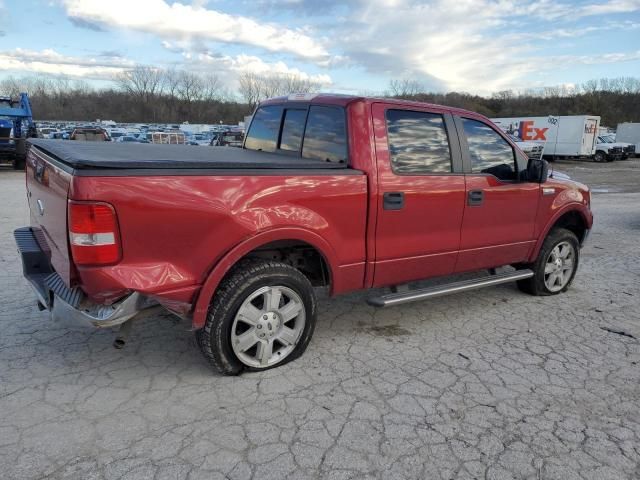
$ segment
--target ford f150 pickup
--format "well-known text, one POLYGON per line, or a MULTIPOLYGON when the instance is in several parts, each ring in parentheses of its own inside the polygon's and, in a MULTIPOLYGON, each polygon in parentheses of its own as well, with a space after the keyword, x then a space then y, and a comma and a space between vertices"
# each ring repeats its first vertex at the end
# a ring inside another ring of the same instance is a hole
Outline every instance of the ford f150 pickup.
POLYGON ((458 109, 406 101, 319 94, 275 98, 261 103, 254 113, 242 149, 188 149, 182 146, 32 140, 26 167, 26 186, 32 224, 14 232, 26 277, 34 287, 40 308, 49 310, 53 319, 126 330, 135 316, 160 306, 190 321, 204 356, 223 374, 237 374, 245 369, 260 370, 284 364, 302 354, 311 338, 318 313, 314 286, 326 286, 332 295, 363 289, 392 286, 391 294, 377 289, 368 303, 382 307, 513 281, 527 294, 550 295, 566 291, 576 274, 581 246, 593 224, 588 187, 549 174, 544 159, 528 159, 504 133, 482 115, 458 109), (454 275, 450 282, 429 287, 407 288, 410 281, 454 275), (485 270, 486 276, 456 281, 457 274, 485 270))

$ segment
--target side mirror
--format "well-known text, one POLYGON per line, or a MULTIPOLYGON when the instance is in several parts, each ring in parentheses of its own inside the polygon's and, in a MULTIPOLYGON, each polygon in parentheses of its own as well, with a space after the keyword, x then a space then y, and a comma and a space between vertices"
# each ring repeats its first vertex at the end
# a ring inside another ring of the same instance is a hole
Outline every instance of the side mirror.
POLYGON ((541 184, 546 182, 548 177, 548 164, 547 160, 530 158, 527 165, 527 180, 531 182, 536 182, 541 184))

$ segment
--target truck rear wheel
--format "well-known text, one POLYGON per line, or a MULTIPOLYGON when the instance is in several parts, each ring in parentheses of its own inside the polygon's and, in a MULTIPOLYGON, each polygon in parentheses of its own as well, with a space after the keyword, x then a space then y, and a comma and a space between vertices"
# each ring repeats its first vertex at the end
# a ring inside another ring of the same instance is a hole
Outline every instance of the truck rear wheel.
POLYGON ((534 263, 522 267, 534 270, 534 276, 528 279, 517 282, 518 288, 523 292, 538 296, 554 295, 566 291, 572 282, 579 264, 579 243, 575 233, 563 228, 558 228, 551 231, 546 238, 534 263))
POLYGON ((211 303, 204 328, 196 332, 198 344, 203 354, 220 373, 227 375, 237 375, 245 369, 262 370, 282 365, 299 357, 306 349, 314 331, 316 319, 316 297, 310 282, 300 271, 285 263, 259 259, 248 259, 236 266, 222 282, 211 303))

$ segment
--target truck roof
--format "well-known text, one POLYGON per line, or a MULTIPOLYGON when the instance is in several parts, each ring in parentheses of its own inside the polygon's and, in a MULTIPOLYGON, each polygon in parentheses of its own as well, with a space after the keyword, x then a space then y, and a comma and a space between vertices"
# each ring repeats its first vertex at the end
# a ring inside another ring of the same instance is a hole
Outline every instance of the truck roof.
POLYGON ((274 97, 260 102, 260 106, 273 104, 294 103, 305 103, 321 105, 334 105, 344 107, 353 102, 362 101, 370 104, 380 102, 402 106, 429 107, 445 110, 453 113, 473 116, 487 118, 479 113, 455 107, 429 103, 400 99, 369 96, 363 96, 333 93, 307 93, 305 94, 293 94, 285 96, 274 97))

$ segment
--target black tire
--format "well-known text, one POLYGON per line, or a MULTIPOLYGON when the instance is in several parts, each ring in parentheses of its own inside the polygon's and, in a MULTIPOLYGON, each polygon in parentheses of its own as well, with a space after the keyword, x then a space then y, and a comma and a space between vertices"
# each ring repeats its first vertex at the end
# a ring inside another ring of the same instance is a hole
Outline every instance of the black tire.
POLYGON ((578 239, 574 233, 564 228, 556 228, 549 233, 544 241, 537 258, 533 264, 525 265, 518 265, 517 268, 528 268, 533 270, 534 276, 528 279, 518 281, 517 285, 520 290, 526 293, 537 296, 546 296, 558 294, 566 291, 572 283, 578 268, 580 247, 578 239), (568 242, 573 247, 575 254, 575 259, 573 263, 573 269, 567 283, 559 290, 555 291, 551 291, 545 283, 545 268, 547 261, 555 247, 564 242, 568 242))
POLYGON ((219 372, 225 375, 238 375, 244 370, 265 370, 283 365, 297 358, 306 350, 314 331, 317 314, 317 301, 311 282, 299 271, 286 263, 261 259, 248 259, 242 261, 230 271, 220 285, 211 302, 204 327, 196 332, 196 339, 202 353, 219 372), (273 365, 258 368, 244 364, 234 352, 231 343, 232 328, 236 314, 247 298, 260 288, 273 285, 283 286, 292 290, 301 298, 305 312, 305 322, 300 336, 293 350, 283 359, 273 365))
POLYGON ((606 162, 606 154, 602 151, 597 151, 594 156, 594 161, 597 162, 606 162))

